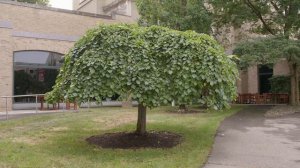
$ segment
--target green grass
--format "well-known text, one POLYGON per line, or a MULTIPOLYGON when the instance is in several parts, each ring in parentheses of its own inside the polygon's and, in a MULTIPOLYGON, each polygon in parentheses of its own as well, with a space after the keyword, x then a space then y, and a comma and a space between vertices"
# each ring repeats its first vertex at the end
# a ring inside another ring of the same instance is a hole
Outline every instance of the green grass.
POLYGON ((147 117, 148 123, 147 130, 170 131, 183 135, 184 139, 183 143, 176 147, 171 149, 153 149, 121 150, 103 149, 87 144, 85 139, 91 136, 110 132, 127 131, 133 131, 135 128, 137 113, 137 109, 107 108, 94 109, 90 112, 66 113, 33 116, 9 121, 0 121, 0 168, 33 167, 41 167, 50 168, 54 167, 83 168, 97 168, 101 167, 110 168, 120 167, 125 168, 145 168, 156 167, 169 168, 182 167, 186 168, 193 167, 199 167, 205 162, 213 144, 214 135, 219 124, 227 115, 228 117, 242 108, 235 105, 232 109, 221 111, 210 111, 206 113, 192 114, 179 114, 167 112, 172 107, 165 107, 157 108, 147 112, 147 117))

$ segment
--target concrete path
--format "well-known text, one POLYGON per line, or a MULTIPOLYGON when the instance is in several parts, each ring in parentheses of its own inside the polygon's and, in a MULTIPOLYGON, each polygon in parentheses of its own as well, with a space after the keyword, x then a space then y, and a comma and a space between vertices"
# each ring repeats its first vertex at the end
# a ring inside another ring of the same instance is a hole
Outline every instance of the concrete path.
MULTIPOLYGON (((13 119, 20 118, 28 116, 36 115, 51 114, 57 113, 70 112, 76 112, 73 110, 67 110, 69 111, 63 110, 47 111, 40 111, 36 112, 35 110, 18 110, 14 111, 9 111, 8 114, 8 119, 13 119)), ((0 112, 0 121, 6 120, 6 112, 0 112)))
POLYGON ((219 129, 211 155, 208 159, 207 163, 203 168, 300 168, 300 113, 274 119, 264 118, 263 113, 270 107, 264 106, 251 106, 243 110, 237 114, 225 120, 222 124, 219 129))

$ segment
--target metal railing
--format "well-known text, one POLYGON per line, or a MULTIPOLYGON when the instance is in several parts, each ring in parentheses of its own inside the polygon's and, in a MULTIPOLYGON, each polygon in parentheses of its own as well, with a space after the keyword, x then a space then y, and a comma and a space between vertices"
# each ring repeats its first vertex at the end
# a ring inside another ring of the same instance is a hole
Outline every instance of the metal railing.
POLYGON ((240 104, 288 104, 289 102, 289 94, 279 94, 269 93, 265 93, 263 94, 239 94, 237 99, 235 102, 235 103, 240 104))
POLYGON ((26 97, 24 98, 29 97, 35 97, 35 110, 37 114, 38 112, 38 97, 43 96, 45 96, 45 94, 33 94, 29 95, 23 95, 7 96, 1 96, 2 99, 5 99, 5 104, 6 104, 5 106, 6 120, 8 120, 8 99, 19 98, 26 97))

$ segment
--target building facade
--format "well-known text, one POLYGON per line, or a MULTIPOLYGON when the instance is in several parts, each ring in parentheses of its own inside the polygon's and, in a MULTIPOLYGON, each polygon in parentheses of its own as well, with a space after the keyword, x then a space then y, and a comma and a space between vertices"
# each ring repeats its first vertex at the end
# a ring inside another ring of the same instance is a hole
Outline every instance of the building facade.
MULTIPOLYGON (((248 68, 240 71, 239 78, 237 82, 237 92, 240 94, 257 94, 270 93, 270 83, 269 79, 273 76, 289 76, 290 74, 289 68, 288 64, 286 60, 282 59, 272 66, 273 67, 262 65, 255 65, 248 68)), ((251 32, 251 24, 243 24, 240 28, 236 28, 232 27, 222 28, 219 30, 213 30, 216 32, 214 36, 225 48, 227 54, 231 54, 236 45, 240 42, 249 39, 261 37, 266 37, 266 36, 248 32, 251 32)))
POLYGON ((239 94, 248 94, 246 93, 253 94, 259 94, 270 93, 271 88, 269 79, 273 76, 289 76, 290 74, 288 63, 286 60, 282 59, 275 64, 271 67, 263 65, 258 65, 252 66, 248 68, 245 70, 241 70, 240 72, 239 79, 237 82, 238 90, 237 90, 239 94))
MULTIPOLYGON (((99 24, 128 23, 136 23, 139 17, 134 0, 73 0, 74 10, 65 10, 5 0, 0 0, 0 96, 6 96, 36 94, 43 94, 52 89, 52 87, 61 64, 61 59, 63 55, 67 53, 77 40, 89 29, 99 24)), ((237 92, 241 94, 246 93, 256 94, 269 92, 270 88, 268 80, 272 75, 289 75, 289 70, 286 60, 281 60, 271 68, 263 66, 253 66, 241 72, 237 84, 238 88, 237 92)), ((242 34, 242 30, 229 29, 223 31, 226 35, 214 36, 226 47, 228 55, 239 41, 247 38, 256 36, 242 34), (221 39, 226 36, 228 39, 221 39)), ((7 105, 10 111, 17 103, 33 102, 29 99, 8 99, 7 105)), ((5 110, 6 104, 5 99, 0 98, 0 111, 5 110)))
MULTIPOLYGON (((94 27, 99 24, 110 24, 124 22, 128 20, 116 20, 113 16, 101 14, 94 14, 81 11, 76 11, 59 9, 11 1, 0 0, 0 88, 0 96, 8 96, 28 94, 35 94, 44 93, 51 88, 54 83, 60 64, 61 57, 69 51, 77 40, 89 29, 94 27)), ((11 110, 15 102, 30 102, 30 99, 8 99, 8 109, 11 110)), ((6 104, 5 99, 0 98, 0 111, 5 110, 6 104)))
POLYGON ((136 23, 138 20, 139 16, 135 1, 136 0, 73 0, 73 10, 85 12, 112 16, 114 19, 119 20, 126 21, 126 23, 136 23))

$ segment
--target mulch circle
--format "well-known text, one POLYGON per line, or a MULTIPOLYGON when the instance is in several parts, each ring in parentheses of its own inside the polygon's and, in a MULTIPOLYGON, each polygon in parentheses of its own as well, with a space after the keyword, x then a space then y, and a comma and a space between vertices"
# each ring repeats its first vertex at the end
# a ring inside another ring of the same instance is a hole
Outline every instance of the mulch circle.
POLYGON ((180 135, 168 132, 158 132, 150 131, 152 132, 148 132, 144 135, 139 135, 133 132, 127 132, 109 133, 101 135, 95 136, 90 137, 86 139, 87 142, 94 145, 99 146, 103 148, 120 149, 128 149, 149 148, 171 148, 181 143, 182 139, 182 136, 180 135))

